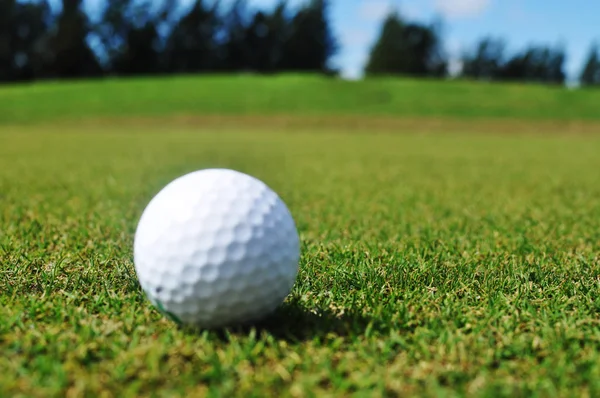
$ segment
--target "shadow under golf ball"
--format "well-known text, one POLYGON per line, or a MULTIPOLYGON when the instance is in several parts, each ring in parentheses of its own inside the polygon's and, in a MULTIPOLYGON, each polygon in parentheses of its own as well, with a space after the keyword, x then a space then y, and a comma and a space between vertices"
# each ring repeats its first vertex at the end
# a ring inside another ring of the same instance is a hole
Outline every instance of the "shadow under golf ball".
POLYGON ((378 320, 353 311, 345 311, 341 313, 337 313, 325 308, 310 308, 297 301, 285 302, 273 313, 258 321, 233 326, 211 329, 179 324, 178 328, 188 334, 197 334, 208 333, 212 336, 226 341, 233 337, 247 336, 253 333, 257 335, 267 334, 276 338, 291 341, 304 341, 332 334, 337 336, 360 335, 367 333, 383 333, 391 327, 378 320))

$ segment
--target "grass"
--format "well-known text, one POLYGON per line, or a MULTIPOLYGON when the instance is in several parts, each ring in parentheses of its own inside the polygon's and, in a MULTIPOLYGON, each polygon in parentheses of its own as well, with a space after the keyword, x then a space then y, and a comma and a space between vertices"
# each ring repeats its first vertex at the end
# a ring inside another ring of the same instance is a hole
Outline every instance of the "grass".
POLYGON ((108 80, 97 82, 54 83, 0 87, 0 125, 33 123, 83 119, 93 116, 97 118, 150 117, 171 117, 175 115, 301 115, 305 116, 358 115, 372 117, 393 116, 463 118, 473 119, 510 117, 531 120, 577 120, 600 121, 600 90, 569 90, 564 88, 514 84, 476 84, 462 81, 446 82, 387 79, 376 79, 360 82, 352 82, 314 77, 287 75, 273 77, 243 76, 228 76, 148 78, 129 80, 108 80))
MULTIPOLYGON (((181 124, 138 124, 135 111, 129 124, 115 123, 61 126, 46 121, 45 102, 28 99, 19 105, 29 121, 2 112, 6 124, 0 128, 0 381, 0 396, 256 396, 597 396, 600 392, 600 174, 600 136, 493 134, 423 132, 416 126, 405 134, 356 129, 351 134, 335 129, 255 125, 235 128, 181 124), (166 183, 185 172, 207 167, 230 167, 261 178, 280 194, 294 215, 302 240, 301 268, 294 291, 276 315, 253 328, 195 332, 179 328, 151 307, 138 286, 132 263, 132 238, 140 214, 151 197, 166 183)), ((62 96, 86 117, 97 121, 108 114, 62 96)), ((18 92, 71 89, 69 84, 5 89, 18 92)), ((90 92, 102 99, 102 89, 127 83, 111 83, 90 92)), ((110 108, 100 99, 97 106, 110 108)))

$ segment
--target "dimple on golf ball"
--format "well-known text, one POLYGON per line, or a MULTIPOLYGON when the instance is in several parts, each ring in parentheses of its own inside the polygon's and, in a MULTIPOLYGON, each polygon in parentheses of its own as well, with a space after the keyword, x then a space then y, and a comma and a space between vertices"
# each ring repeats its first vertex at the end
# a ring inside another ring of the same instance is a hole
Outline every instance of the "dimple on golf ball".
POLYGON ((259 320, 273 312, 284 300, 291 290, 297 276, 300 253, 300 243, 295 223, 289 210, 279 196, 260 180, 237 171, 224 169, 206 169, 187 174, 170 182, 152 199, 144 210, 137 226, 134 241, 134 265, 140 284, 147 297, 160 311, 179 323, 206 328, 224 327, 259 320))

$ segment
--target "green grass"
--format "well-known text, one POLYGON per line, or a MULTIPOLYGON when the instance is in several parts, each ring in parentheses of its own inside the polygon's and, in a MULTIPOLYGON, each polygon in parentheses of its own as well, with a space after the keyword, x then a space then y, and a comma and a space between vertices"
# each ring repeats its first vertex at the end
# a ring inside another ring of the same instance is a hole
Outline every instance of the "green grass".
POLYGON ((55 83, 0 87, 0 125, 80 119, 92 116, 97 117, 161 116, 210 114, 251 115, 293 114, 312 115, 417 116, 423 117, 438 116, 457 118, 497 118, 508 117, 539 120, 600 120, 600 90, 571 90, 555 87, 487 84, 464 82, 446 82, 387 79, 376 79, 360 82, 352 82, 305 76, 258 77, 259 76, 172 77, 160 79, 110 80, 95 82, 55 83))
MULTIPOLYGON (((123 111, 117 104, 105 104, 106 91, 129 87, 125 82, 94 86, 87 96, 98 98, 96 105, 66 97, 56 103, 34 100, 36 91, 50 99, 52 91, 72 91, 76 85, 46 85, 0 90, 0 97, 29 91, 31 97, 18 105, 23 119, 0 111, 3 121, 12 125, 0 129, 0 396, 234 396, 253 397, 276 396, 599 396, 600 383, 600 135, 440 134, 413 130, 400 135, 379 131, 306 130, 261 127, 225 128, 161 124, 156 126, 114 123, 98 126, 19 125, 27 114, 35 121, 47 120, 46 107, 71 105, 70 111, 95 119, 123 111), (138 218, 151 197, 170 180, 186 172, 207 167, 229 167, 249 173, 268 183, 287 203, 297 223, 303 244, 300 272, 292 294, 275 316, 251 329, 195 332, 180 329, 152 307, 138 287, 132 261, 132 240, 138 218)), ((171 111, 201 106, 190 100, 188 108, 172 105, 171 111)), ((257 113, 267 105, 252 104, 257 113)))

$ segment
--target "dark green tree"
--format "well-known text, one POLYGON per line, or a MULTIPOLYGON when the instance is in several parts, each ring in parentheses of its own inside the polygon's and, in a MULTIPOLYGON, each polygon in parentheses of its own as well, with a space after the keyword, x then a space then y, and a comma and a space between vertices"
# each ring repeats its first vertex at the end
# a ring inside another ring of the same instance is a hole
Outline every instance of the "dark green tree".
POLYGON ((218 69, 221 65, 219 48, 216 38, 220 24, 216 2, 210 7, 202 0, 196 0, 189 12, 182 17, 176 24, 168 37, 166 46, 165 55, 168 71, 174 73, 185 73, 214 70, 218 69))
POLYGON ((593 43, 590 49, 588 57, 585 63, 580 76, 580 84, 583 86, 600 86, 600 60, 599 51, 597 43, 593 43))
POLYGON ((95 30, 103 45, 103 52, 105 56, 106 69, 110 73, 121 75, 132 75, 155 74, 165 71, 165 64, 164 41, 159 33, 159 27, 169 19, 174 5, 174 1, 168 1, 156 9, 151 0, 140 1, 128 0, 108 0, 100 21, 95 30))
POLYGON ((366 75, 383 74, 394 74, 406 70, 406 61, 405 57, 406 47, 402 39, 404 34, 405 25, 398 12, 394 12, 387 15, 382 25, 379 36, 375 44, 372 48, 369 57, 365 70, 366 75))
POLYGON ((299 9, 290 22, 289 32, 283 45, 283 52, 281 62, 281 69, 289 71, 315 72, 332 73, 333 71, 329 64, 330 60, 338 52, 338 44, 331 27, 328 14, 331 1, 325 0, 312 0, 299 9))
POLYGON ((260 11, 255 14, 246 32, 246 38, 247 46, 254 50, 249 53, 248 66, 251 70, 266 73, 274 72, 281 68, 285 43, 290 31, 290 22, 286 15, 286 2, 280 2, 271 13, 267 13, 260 11))
POLYGON ((132 0, 105 0, 104 8, 100 20, 96 25, 94 30, 102 45, 102 56, 107 73, 115 73, 115 62, 125 52, 127 37, 131 28, 130 12, 132 0))
POLYGON ((532 45, 520 53, 518 53, 511 58, 504 64, 499 73, 499 78, 503 80, 529 82, 534 82, 552 84, 564 84, 566 76, 564 72, 565 53, 563 49, 559 47, 553 48, 546 46, 538 46, 532 45))
POLYGON ((0 3, 0 81, 9 81, 14 79, 15 71, 16 67, 15 62, 15 53, 14 34, 17 30, 15 27, 15 11, 17 5, 16 0, 5 0, 0 3))
POLYGON ((253 49, 248 44, 247 36, 250 20, 247 0, 235 0, 223 19, 223 27, 225 38, 222 48, 223 68, 228 71, 237 71, 249 69, 249 61, 253 49))
POLYGON ((475 51, 463 57, 463 68, 461 73, 464 77, 487 80, 497 79, 504 64, 505 42, 500 39, 488 37, 481 40, 477 45, 475 51))
POLYGON ((392 12, 384 20, 379 37, 371 50, 365 70, 366 76, 380 75, 442 76, 447 73, 447 62, 443 52, 440 31, 435 25, 429 26, 413 23, 405 23, 397 12, 392 12))
POLYGON ((39 77, 43 67, 43 61, 48 55, 43 41, 52 22, 52 16, 50 8, 46 0, 35 3, 21 3, 14 0, 0 1, 0 81, 29 80, 39 77))
POLYGON ((82 0, 62 0, 62 10, 57 19, 55 29, 48 37, 47 45, 51 54, 46 60, 46 69, 52 77, 64 78, 97 76, 103 73, 101 66, 95 54, 91 49, 88 43, 91 27, 87 16, 81 9, 82 0))

